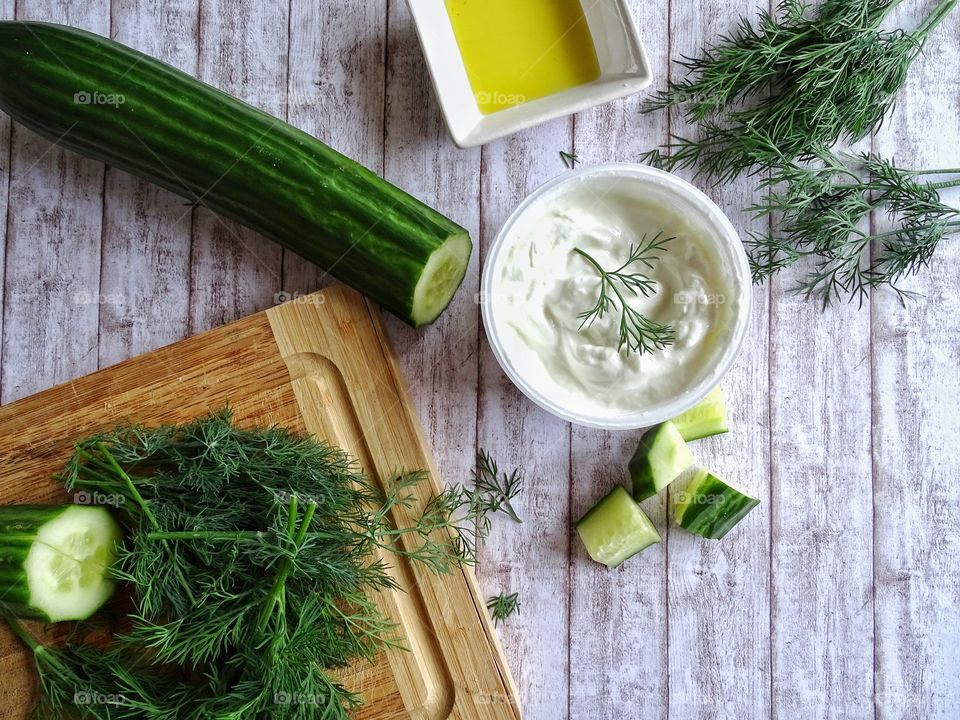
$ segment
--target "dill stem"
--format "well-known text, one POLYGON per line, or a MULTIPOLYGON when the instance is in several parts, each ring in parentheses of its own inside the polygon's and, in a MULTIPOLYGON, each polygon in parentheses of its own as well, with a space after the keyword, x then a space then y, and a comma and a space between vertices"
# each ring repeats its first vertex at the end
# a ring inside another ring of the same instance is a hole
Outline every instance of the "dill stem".
POLYGON ((37 641, 18 620, 12 617, 4 617, 6 623, 14 633, 32 652, 38 660, 45 663, 63 680, 71 683, 74 679, 73 674, 60 658, 42 643, 37 641))
POLYGON ((906 174, 915 176, 936 175, 951 175, 960 174, 960 168, 931 169, 919 170, 900 168, 896 169, 906 174))
MULTIPOLYGON (((903 235, 903 229, 894 229, 885 232, 874 234, 861 233, 860 236, 862 240, 868 240, 872 242, 890 237, 895 237, 903 235)), ((960 220, 952 221, 944 224, 944 227, 960 229, 960 220)), ((814 254, 816 251, 810 251, 804 254, 814 254)))
POLYGON ((603 269, 590 255, 578 248, 574 248, 573 251, 580 255, 588 261, 598 272, 601 276, 601 280, 602 282, 606 280, 607 274, 603 269))
MULTIPOLYGON (((159 530, 159 524, 146 502, 137 489, 131 478, 123 469, 109 451, 105 443, 99 442, 95 444, 105 458, 112 469, 124 482, 128 490, 141 509, 144 515, 155 530, 159 530)), ((190 601, 195 604, 196 600, 191 588, 185 577, 179 564, 171 563, 177 579, 190 601)), ((168 541, 162 541, 168 555, 172 557, 172 551, 168 541)))
POLYGON ((35 653, 47 652, 46 648, 29 634, 24 626, 19 621, 12 617, 4 617, 5 620, 12 631, 17 635, 19 639, 35 653))
POLYGON ((123 483, 114 480, 105 475, 85 466, 82 470, 86 475, 94 480, 101 486, 108 486, 120 489, 126 489, 127 486, 123 483))
POLYGON ((956 5, 958 0, 942 0, 940 3, 914 32, 913 35, 925 40, 929 33, 939 25, 952 11, 956 5))
MULTIPOLYGON (((259 633, 263 633, 276 606, 284 594, 286 580, 292 568, 293 563, 291 557, 284 557, 281 561, 276 579, 258 620, 257 627, 259 633)), ((290 502, 290 514, 288 520, 287 533, 293 542, 293 553, 296 554, 304 541, 317 506, 315 502, 310 502, 307 506, 300 528, 295 537, 293 534, 295 529, 298 512, 298 503, 295 495, 290 502)))
POLYGON ((957 180, 947 181, 936 183, 928 183, 926 187, 932 188, 936 190, 947 189, 956 187, 960 187, 960 179, 957 180))
POLYGON ((263 532, 259 531, 238 531, 232 532, 210 531, 154 531, 146 534, 147 540, 212 540, 235 541, 247 539, 259 539, 263 537, 263 532))

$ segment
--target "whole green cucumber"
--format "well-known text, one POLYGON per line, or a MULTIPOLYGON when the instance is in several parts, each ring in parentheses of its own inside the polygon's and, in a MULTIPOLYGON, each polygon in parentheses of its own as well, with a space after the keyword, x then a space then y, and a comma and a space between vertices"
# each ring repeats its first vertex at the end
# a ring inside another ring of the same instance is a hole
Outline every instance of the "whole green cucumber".
POLYGON ((465 275, 473 247, 467 230, 310 135, 146 55, 108 39, 75 28, 34 22, 0 22, 0 108, 15 120, 60 145, 145 178, 200 205, 254 229, 314 263, 415 327, 433 322, 448 305, 465 275))

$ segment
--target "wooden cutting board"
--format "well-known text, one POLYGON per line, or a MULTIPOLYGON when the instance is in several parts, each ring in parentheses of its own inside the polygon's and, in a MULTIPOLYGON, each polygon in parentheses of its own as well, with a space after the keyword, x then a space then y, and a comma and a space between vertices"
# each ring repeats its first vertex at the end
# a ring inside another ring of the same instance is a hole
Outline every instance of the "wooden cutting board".
MULTIPOLYGON (((285 304, 0 408, 0 504, 69 502, 70 498, 51 478, 69 456, 74 440, 128 421, 150 425, 184 422, 230 404, 238 423, 246 425, 278 424, 309 432, 338 445, 360 461, 367 475, 383 483, 398 469, 427 469, 432 479, 419 487, 419 503, 425 503, 441 482, 397 364, 375 312, 358 294, 345 288, 333 288, 285 304)), ((357 717, 369 720, 408 718, 519 719, 517 694, 472 571, 467 568, 442 577, 392 556, 388 560, 400 589, 380 594, 377 602, 399 625, 406 650, 388 650, 373 663, 355 666, 340 675, 347 687, 360 691, 367 703, 357 717)), ((0 633, 0 718, 24 718, 36 694, 36 681, 29 655, 4 626, 0 633)), ((404 525, 419 509, 397 509, 394 522, 404 525)), ((37 634, 51 631, 31 624, 37 634)))

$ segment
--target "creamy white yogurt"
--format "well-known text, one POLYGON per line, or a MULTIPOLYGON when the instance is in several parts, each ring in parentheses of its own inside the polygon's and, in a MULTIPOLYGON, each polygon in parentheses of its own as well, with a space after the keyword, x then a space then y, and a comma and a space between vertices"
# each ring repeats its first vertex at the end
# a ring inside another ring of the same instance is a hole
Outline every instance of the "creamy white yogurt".
POLYGON ((509 229, 499 250, 488 301, 504 352, 514 370, 536 392, 560 406, 574 408, 583 415, 633 413, 668 402, 701 380, 716 364, 717 357, 733 340, 743 294, 734 281, 739 274, 701 214, 688 212, 665 192, 656 192, 618 177, 592 178, 590 182, 562 184, 530 205, 509 229), (625 294, 633 308, 654 321, 672 326, 677 335, 673 345, 648 355, 618 349, 620 310, 615 308, 589 326, 582 326, 578 315, 594 307, 601 283, 597 272, 574 248, 585 250, 607 271, 621 266, 629 255, 630 245, 661 232, 672 238, 651 269, 636 263, 628 269, 643 272, 656 282, 656 292, 648 297, 625 294))

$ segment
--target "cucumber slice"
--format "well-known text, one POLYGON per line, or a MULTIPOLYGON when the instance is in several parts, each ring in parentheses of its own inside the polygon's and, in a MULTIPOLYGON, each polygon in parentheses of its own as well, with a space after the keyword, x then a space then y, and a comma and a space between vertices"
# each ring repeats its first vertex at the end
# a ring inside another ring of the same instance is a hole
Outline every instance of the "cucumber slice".
POLYGON ((431 254, 415 287, 411 315, 412 322, 417 326, 430 324, 443 312, 463 280, 472 252, 472 243, 467 233, 453 235, 431 254))
POLYGON ((576 526, 579 535, 592 559, 614 569, 627 559, 653 544, 660 542, 660 535, 648 517, 622 486, 618 485, 582 517, 576 526))
POLYGON ((704 469, 698 469, 685 489, 675 494, 673 500, 673 517, 679 525, 690 532, 708 539, 721 539, 755 507, 759 504, 759 500, 743 493, 704 469))
POLYGON ((643 436, 629 464, 629 470, 633 485, 633 498, 638 502, 655 495, 668 485, 686 469, 694 463, 694 458, 685 441, 673 423, 668 421, 649 429, 643 436))
POLYGON ((116 561, 121 535, 120 527, 105 508, 89 506, 65 506, 53 507, 19 506, 0 508, 0 602, 7 612, 21 618, 34 618, 52 622, 87 619, 107 601, 115 589, 115 583, 108 575, 108 570, 116 561))
POLYGON ((724 433, 729 431, 727 419, 726 394, 719 386, 711 392, 704 400, 689 410, 671 420, 686 442, 724 433))

